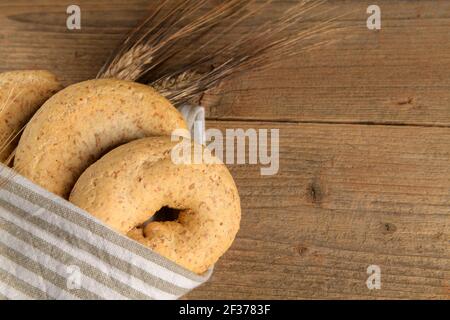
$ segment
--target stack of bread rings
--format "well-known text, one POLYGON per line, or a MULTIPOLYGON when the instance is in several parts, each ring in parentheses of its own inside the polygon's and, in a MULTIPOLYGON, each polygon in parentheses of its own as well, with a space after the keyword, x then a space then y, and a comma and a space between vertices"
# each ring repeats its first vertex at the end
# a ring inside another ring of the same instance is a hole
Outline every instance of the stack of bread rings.
MULTIPOLYGON (((135 240, 191 271, 200 274, 206 271, 222 256, 232 243, 239 228, 241 212, 238 192, 232 177, 226 167, 216 159, 199 163, 173 163, 171 153, 176 144, 170 137, 175 129, 188 129, 185 121, 180 113, 170 102, 149 86, 127 81, 111 79, 91 80, 75 84, 63 89, 52 74, 42 71, 23 71, 0 74, 0 106, 4 106, 0 115, 0 138, 5 147, 0 154, 3 161, 14 156, 13 168, 19 173, 42 187, 68 200, 89 213, 114 230, 135 240), (176 211, 177 215, 173 221, 162 221, 154 217, 163 207, 176 211), (16 147, 11 137, 18 134, 23 124, 27 124, 16 147), (8 96, 13 86, 21 93, 15 99, 8 96)), ((195 142, 189 142, 193 148, 195 142)))

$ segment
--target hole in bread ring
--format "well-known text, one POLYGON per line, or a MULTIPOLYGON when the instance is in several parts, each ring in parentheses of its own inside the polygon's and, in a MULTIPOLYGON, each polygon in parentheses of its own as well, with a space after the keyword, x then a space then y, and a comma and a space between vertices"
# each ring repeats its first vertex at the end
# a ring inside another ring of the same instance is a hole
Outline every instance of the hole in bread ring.
POLYGON ((116 148, 88 168, 80 177, 70 195, 70 201, 93 215, 115 230, 143 244, 180 265, 196 273, 203 273, 218 260, 221 255, 229 248, 239 228, 241 212, 238 192, 230 173, 223 164, 176 164, 171 161, 170 152, 175 145, 168 137, 154 137, 137 140, 116 148), (157 217, 152 219, 159 210, 166 207, 179 212, 177 218, 171 221, 158 221, 157 217))
POLYGON ((182 210, 171 208, 167 206, 165 206, 160 209, 147 221, 143 224, 144 229, 146 225, 151 222, 160 222, 171 221, 175 221, 178 219, 179 215, 182 210))

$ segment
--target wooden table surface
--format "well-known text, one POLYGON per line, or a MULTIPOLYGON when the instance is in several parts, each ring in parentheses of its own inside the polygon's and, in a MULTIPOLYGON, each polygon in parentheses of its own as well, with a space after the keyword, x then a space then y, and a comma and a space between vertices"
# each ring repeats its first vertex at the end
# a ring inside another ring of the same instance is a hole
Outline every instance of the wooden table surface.
MULTIPOLYGON (((285 62, 278 69, 250 72, 226 82, 201 97, 201 102, 208 110, 208 126, 212 128, 278 128, 280 132, 280 172, 274 176, 261 177, 258 166, 229 166, 240 190, 243 212, 242 227, 233 246, 216 266, 212 279, 186 297, 192 299, 223 299, 384 298, 450 299, 450 1, 376 0, 382 11, 382 30, 373 32, 366 28, 367 8, 374 1, 336 0, 324 5, 323 10, 333 7, 331 14, 349 13, 343 20, 354 27, 351 36, 333 45, 285 62), (381 290, 369 290, 366 285, 368 265, 381 266, 381 290)), ((54 71, 65 84, 92 78, 129 29, 146 16, 154 1, 128 0, 76 0, 82 11, 82 30, 70 31, 66 28, 66 8, 74 1, 40 0, 0 0, 0 71, 33 68, 45 68, 54 71)), ((290 1, 275 1, 268 12, 259 18, 260 23, 286 7, 290 1)), ((231 34, 237 36, 245 30, 237 29, 231 34)), ((255 21, 240 28, 253 28, 255 21)))

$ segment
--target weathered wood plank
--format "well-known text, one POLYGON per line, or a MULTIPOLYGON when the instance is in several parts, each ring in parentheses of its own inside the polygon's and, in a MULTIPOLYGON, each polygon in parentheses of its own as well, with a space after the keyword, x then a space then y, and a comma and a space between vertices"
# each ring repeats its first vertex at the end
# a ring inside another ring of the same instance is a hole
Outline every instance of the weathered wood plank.
MULTIPOLYGON (((261 72, 255 71, 223 83, 221 87, 203 97, 202 102, 209 107, 209 117, 215 119, 290 120, 310 122, 391 123, 434 125, 450 125, 450 32, 450 3, 446 1, 396 1, 384 0, 376 2, 382 9, 382 30, 378 32, 368 31, 365 25, 367 7, 371 1, 350 0, 346 1, 330 1, 322 10, 334 9, 330 15, 350 14, 344 18, 346 25, 355 27, 349 38, 337 44, 283 63, 278 69, 261 72)), ((92 78, 110 53, 129 29, 142 19, 156 2, 152 1, 102 1, 79 1, 82 11, 82 31, 70 31, 65 28, 66 8, 69 3, 64 1, 42 0, 30 5, 29 1, 20 0, 12 2, 4 1, 0 3, 0 70, 31 68, 47 68, 55 71, 66 84, 92 78)), ((288 6, 289 2, 276 0, 260 18, 251 21, 228 35, 232 38, 271 18, 288 6)), ((308 21, 297 28, 308 25, 308 21)))
POLYGON ((450 276, 450 145, 450 129, 352 125, 312 125, 244 123, 240 122, 211 122, 210 127, 227 128, 280 128, 280 170, 277 176, 261 177, 257 166, 230 166, 242 197, 243 214, 242 227, 234 246, 218 264, 211 282, 190 294, 190 298, 439 298, 449 298, 448 287, 450 276), (372 264, 381 266, 383 289, 371 291, 366 286, 366 268, 372 264))
POLYGON ((249 73, 227 83, 204 97, 203 103, 211 107, 209 116, 216 119, 289 120, 316 122, 402 124, 447 125, 450 114, 450 43, 450 2, 434 1, 378 1, 382 14, 382 28, 380 32, 369 31, 365 25, 365 9, 372 1, 346 1, 339 5, 336 13, 354 12, 347 17, 346 25, 356 26, 349 39, 287 62, 277 70, 249 73))
MULTIPOLYGON (((217 266, 212 281, 190 294, 190 298, 449 298, 450 260, 449 189, 450 128, 435 128, 324 124, 329 123, 370 123, 448 126, 450 122, 450 32, 450 1, 377 1, 383 13, 383 30, 371 33, 365 27, 367 0, 330 1, 328 6, 337 5, 336 14, 357 10, 345 18, 348 24, 358 26, 351 38, 333 46, 285 63, 276 70, 249 73, 227 82, 201 98, 212 119, 252 120, 247 122, 231 121, 210 122, 210 126, 222 128, 277 127, 281 129, 280 174, 272 177, 261 177, 256 166, 231 166, 242 196, 243 212, 242 229, 235 244, 217 266), (382 291, 369 291, 365 285, 368 264, 380 265, 382 272, 382 291), (320 125, 291 124, 276 121, 301 122, 324 122, 320 125), (275 121, 264 124, 257 120, 275 121)), ((56 72, 65 84, 92 78, 103 62, 129 29, 146 16, 146 10, 157 2, 144 0, 81 0, 83 30, 69 32, 65 26, 67 1, 45 0, 34 1, 0 1, 0 71, 13 69, 46 68, 56 72)), ((267 14, 228 35, 235 37, 286 7, 289 1, 276 1, 267 14)))

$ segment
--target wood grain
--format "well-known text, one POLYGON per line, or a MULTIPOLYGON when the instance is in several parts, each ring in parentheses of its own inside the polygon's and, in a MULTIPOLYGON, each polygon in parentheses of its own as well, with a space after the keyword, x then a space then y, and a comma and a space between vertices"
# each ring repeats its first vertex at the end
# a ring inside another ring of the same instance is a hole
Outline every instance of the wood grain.
MULTIPOLYGON (((334 0, 323 6, 322 11, 331 10, 330 16, 345 16, 341 21, 353 30, 341 42, 285 62, 277 70, 255 71, 226 82, 220 87, 204 97, 203 103, 209 107, 209 117, 216 119, 237 119, 318 122, 440 125, 447 126, 450 122, 450 41, 450 1, 428 1, 386 0, 376 1, 382 10, 382 30, 378 32, 370 31, 365 26, 367 17, 366 10, 371 1, 349 0, 334 0)), ((66 10, 71 1, 40 0, 33 6, 26 0, 8 1, 2 0, 0 4, 0 70, 31 68, 47 68, 55 71, 66 84, 91 78, 123 37, 158 2, 152 1, 129 1, 115 0, 77 1, 82 9, 82 30, 70 31, 65 28, 66 10)), ((228 34, 231 38, 248 31, 277 14, 288 6, 289 2, 276 0, 260 17, 228 34)), ((312 23, 313 19, 308 19, 297 28, 304 28, 312 23)), ((221 44, 230 38, 223 37, 221 44)))
POLYGON ((450 113, 450 50, 450 2, 436 1, 376 1, 382 12, 382 28, 379 32, 369 31, 366 26, 366 7, 374 1, 332 1, 330 6, 336 5, 335 14, 346 14, 343 24, 353 29, 343 40, 332 46, 323 48, 284 63, 276 70, 249 73, 227 83, 204 97, 203 103, 210 106, 210 117, 216 119, 227 119, 312 122, 397 124, 412 124, 448 126, 450 113))
MULTIPOLYGON (((207 108, 211 128, 280 128, 280 172, 274 177, 261 177, 258 166, 230 166, 242 196, 243 216, 242 228, 233 247, 217 265, 212 280, 190 294, 187 298, 215 299, 220 298, 290 299, 313 298, 428 298, 449 299, 450 259, 450 127, 450 1, 377 0, 382 11, 382 30, 377 32, 366 30, 366 7, 373 1, 334 0, 323 6, 332 15, 348 14, 340 21, 354 29, 341 42, 285 62, 276 69, 250 72, 225 82, 202 97, 201 101, 207 108), (382 269, 382 289, 373 291, 366 288, 367 266, 377 264, 382 269)), ((82 10, 82 31, 66 30, 66 9, 73 1, 40 0, 31 2, 24 0, 0 1, 0 71, 16 69, 45 68, 55 72, 64 83, 68 84, 92 78, 126 33, 142 19, 157 2, 145 0, 78 0, 82 10)), ((258 18, 228 34, 231 39, 250 30, 285 9, 292 1, 277 0, 258 18)), ((298 25, 299 29, 314 23, 314 18, 298 25)))
POLYGON ((241 230, 233 247, 219 263, 210 282, 191 294, 190 298, 263 298, 267 299, 286 298, 450 298, 444 287, 450 278, 450 168, 447 163, 450 156, 450 128, 418 128, 387 126, 299 124, 228 122, 211 122, 209 126, 222 129, 237 128, 280 128, 280 172, 274 177, 261 177, 258 166, 230 166, 240 191, 243 209, 243 218, 241 230), (366 286, 368 265, 379 265, 382 272, 382 289, 371 291, 366 286))

